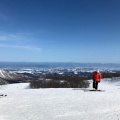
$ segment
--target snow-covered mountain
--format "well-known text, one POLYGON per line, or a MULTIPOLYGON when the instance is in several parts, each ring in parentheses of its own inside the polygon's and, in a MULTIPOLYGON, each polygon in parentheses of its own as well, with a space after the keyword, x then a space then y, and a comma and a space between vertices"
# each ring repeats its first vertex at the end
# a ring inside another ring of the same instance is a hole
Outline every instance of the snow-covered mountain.
POLYGON ((0 69, 0 78, 7 79, 20 79, 21 76, 18 74, 14 72, 7 70, 3 69, 0 69))
POLYGON ((15 72, 8 70, 4 69, 0 69, 0 84, 14 83, 24 82, 25 80, 25 76, 15 72))

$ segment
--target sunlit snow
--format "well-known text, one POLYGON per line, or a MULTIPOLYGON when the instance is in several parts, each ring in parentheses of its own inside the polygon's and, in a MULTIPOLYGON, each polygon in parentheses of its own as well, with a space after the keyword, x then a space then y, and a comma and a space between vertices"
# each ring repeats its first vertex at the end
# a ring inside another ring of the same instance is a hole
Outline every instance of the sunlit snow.
POLYGON ((53 88, 43 89, 28 89, 29 87, 29 83, 12 84, 8 85, 4 85, 0 86, 0 93, 8 94, 7 95, 7 97, 1 97, 0 100, 0 120, 119 120, 120 118, 120 89, 119 82, 113 83, 104 79, 99 85, 99 89, 105 90, 105 92, 85 92, 85 89, 91 89, 92 87, 92 81, 90 87, 91 88, 75 88, 77 89, 69 88, 61 88, 57 89, 53 88))

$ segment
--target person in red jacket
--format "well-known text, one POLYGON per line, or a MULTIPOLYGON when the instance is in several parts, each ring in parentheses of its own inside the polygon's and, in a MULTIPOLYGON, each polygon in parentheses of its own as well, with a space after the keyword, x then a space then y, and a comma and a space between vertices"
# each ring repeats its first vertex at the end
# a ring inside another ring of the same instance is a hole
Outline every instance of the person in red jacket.
POLYGON ((97 71, 94 71, 92 76, 93 82, 93 89, 97 90, 98 88, 98 83, 101 81, 102 77, 102 76, 99 70, 95 70, 97 71))

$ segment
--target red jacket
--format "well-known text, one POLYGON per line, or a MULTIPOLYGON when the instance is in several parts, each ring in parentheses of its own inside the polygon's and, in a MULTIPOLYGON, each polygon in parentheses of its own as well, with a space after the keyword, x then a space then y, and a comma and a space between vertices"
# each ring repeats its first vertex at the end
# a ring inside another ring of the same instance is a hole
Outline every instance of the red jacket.
POLYGON ((97 82, 101 81, 102 77, 101 73, 96 71, 94 72, 93 73, 93 77, 92 75, 93 80, 97 81, 97 82))

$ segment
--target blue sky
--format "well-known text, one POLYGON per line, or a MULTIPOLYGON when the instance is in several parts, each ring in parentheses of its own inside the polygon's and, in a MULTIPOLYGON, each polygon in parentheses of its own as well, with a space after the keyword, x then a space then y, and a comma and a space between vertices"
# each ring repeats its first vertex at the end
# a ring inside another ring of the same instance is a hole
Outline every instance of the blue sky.
POLYGON ((0 0, 0 61, 13 61, 17 62, 21 61, 28 62, 72 62, 93 63, 120 63, 120 9, 119 4, 120 6, 120 0, 0 0))

